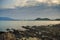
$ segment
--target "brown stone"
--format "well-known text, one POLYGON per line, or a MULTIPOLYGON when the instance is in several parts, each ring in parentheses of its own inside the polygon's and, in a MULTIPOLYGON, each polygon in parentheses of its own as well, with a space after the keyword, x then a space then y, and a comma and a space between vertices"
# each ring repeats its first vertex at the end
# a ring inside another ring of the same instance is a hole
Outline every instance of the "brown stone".
POLYGON ((0 35, 0 40, 16 40, 15 35, 11 33, 7 32, 0 35))

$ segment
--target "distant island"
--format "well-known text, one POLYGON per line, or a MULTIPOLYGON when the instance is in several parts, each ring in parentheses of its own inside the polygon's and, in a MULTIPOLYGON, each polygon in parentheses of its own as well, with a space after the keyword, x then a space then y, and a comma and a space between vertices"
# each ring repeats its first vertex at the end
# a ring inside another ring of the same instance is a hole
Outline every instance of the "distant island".
POLYGON ((24 20, 20 19, 15 19, 8 17, 0 17, 0 21, 60 21, 60 19, 52 19, 54 20, 47 18, 39 18, 33 19, 27 20, 29 19, 24 20))
POLYGON ((7 21, 14 20, 14 19, 7 17, 0 17, 0 21, 7 21))
POLYGON ((56 19, 54 20, 60 21, 60 19, 56 19))
POLYGON ((52 19, 46 18, 37 18, 34 20, 50 20, 52 19))
POLYGON ((46 21, 60 21, 60 19, 52 19, 54 20, 47 18, 36 18, 35 20, 41 21, 39 20, 46 21))

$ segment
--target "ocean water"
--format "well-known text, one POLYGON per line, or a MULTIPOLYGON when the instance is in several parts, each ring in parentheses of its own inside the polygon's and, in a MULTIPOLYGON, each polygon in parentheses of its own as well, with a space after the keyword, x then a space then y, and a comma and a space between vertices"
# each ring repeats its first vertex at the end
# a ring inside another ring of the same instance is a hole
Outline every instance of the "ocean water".
POLYGON ((22 29, 21 25, 22 26, 28 26, 26 25, 31 26, 37 25, 35 26, 45 25, 58 24, 60 24, 60 21, 0 21, 0 31, 3 31, 8 28, 13 28, 18 29, 22 29))

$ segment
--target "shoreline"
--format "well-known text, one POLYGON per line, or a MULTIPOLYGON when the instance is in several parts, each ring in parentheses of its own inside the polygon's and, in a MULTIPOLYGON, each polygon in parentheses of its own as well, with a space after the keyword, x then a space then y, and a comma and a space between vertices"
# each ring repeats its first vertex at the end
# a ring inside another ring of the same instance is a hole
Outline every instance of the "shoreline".
POLYGON ((60 34, 60 24, 55 24, 57 25, 51 25, 43 26, 45 25, 39 26, 23 26, 21 27, 27 30, 20 30, 12 28, 10 29, 5 29, 8 31, 4 32, 0 31, 0 38, 1 40, 5 39, 3 40, 11 40, 9 39, 14 40, 36 40, 34 39, 39 40, 37 39, 41 40, 39 39, 44 40, 42 39, 47 40, 56 40, 54 39, 59 40, 60 40, 60 36, 59 38, 60 34), (4 38, 4 36, 5 36, 5 37, 4 38), (3 38, 4 39, 2 39, 2 38, 3 38))

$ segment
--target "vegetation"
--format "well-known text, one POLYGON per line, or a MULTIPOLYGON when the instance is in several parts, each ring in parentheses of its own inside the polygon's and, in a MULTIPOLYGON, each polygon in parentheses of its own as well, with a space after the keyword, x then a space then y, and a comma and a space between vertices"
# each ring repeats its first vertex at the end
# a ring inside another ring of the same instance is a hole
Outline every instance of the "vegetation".
POLYGON ((51 19, 45 18, 37 18, 34 20, 49 20, 51 19))
POLYGON ((50 20, 55 21, 60 21, 60 19, 55 19, 43 18, 37 18, 34 20, 43 20, 41 21, 45 20, 44 21, 49 20, 52 21, 50 20))
POLYGON ((56 19, 54 20, 60 21, 60 19, 56 19))

